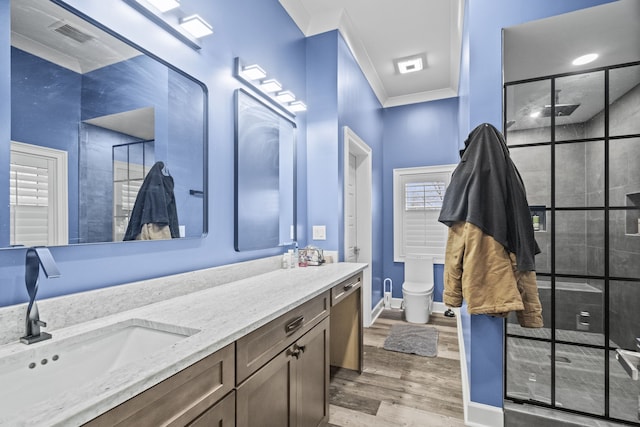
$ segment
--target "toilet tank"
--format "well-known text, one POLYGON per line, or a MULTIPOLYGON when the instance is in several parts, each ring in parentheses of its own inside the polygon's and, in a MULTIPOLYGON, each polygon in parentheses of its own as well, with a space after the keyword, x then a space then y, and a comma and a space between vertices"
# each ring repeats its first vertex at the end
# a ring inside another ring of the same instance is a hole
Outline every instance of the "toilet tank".
POLYGON ((433 283, 434 279, 433 260, 433 256, 425 255, 412 255, 406 255, 404 262, 404 282, 414 282, 433 283))

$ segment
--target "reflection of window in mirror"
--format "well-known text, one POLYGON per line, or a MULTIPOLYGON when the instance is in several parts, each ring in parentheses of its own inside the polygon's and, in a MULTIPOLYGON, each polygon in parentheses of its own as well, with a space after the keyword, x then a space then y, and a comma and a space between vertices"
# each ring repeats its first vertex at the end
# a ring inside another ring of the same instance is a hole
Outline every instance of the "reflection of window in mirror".
POLYGON ((11 141, 10 177, 10 245, 15 246, 63 245, 68 243, 67 180, 67 153, 64 151, 11 141))

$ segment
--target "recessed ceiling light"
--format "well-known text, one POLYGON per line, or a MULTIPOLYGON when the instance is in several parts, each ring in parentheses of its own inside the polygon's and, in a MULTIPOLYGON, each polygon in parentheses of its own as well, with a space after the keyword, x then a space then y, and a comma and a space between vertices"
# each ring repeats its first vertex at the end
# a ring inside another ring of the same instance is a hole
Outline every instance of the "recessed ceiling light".
POLYGON ((396 70, 399 74, 405 74, 422 70, 426 67, 426 54, 422 53, 421 54, 400 58, 395 59, 394 63, 396 70))
POLYGON ((592 62, 598 58, 598 54, 594 53, 590 53, 579 57, 573 60, 572 64, 576 66, 588 64, 588 63, 592 62))

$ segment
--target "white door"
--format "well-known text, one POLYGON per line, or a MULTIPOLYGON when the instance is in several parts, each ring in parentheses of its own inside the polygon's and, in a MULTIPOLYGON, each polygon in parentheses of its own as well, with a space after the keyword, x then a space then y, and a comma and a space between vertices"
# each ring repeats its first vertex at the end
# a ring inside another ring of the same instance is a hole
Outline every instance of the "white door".
POLYGON ((353 153, 349 153, 349 160, 346 193, 345 197, 346 203, 346 210, 345 217, 346 221, 345 228, 345 246, 346 250, 345 257, 345 262, 357 262, 358 258, 357 225, 357 190, 356 167, 356 157, 353 153))
POLYGON ((363 282, 362 286, 363 294, 363 323, 365 327, 370 326, 372 319, 372 272, 372 164, 370 147, 363 141, 349 128, 345 126, 343 135, 344 147, 344 176, 344 242, 343 253, 345 261, 367 263, 368 265, 363 271, 363 282))

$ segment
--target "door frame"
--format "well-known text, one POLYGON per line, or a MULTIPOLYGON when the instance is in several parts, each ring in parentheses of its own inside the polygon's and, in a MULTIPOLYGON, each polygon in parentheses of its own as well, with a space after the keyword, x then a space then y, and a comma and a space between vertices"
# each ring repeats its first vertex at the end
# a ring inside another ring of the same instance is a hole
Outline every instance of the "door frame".
POLYGON ((362 299, 363 324, 366 328, 371 325, 372 319, 372 231, 372 168, 371 149, 349 126, 343 126, 343 144, 344 148, 343 159, 343 204, 344 208, 343 227, 345 237, 343 241, 343 260, 347 252, 346 232, 348 213, 348 206, 346 202, 349 170, 349 155, 354 155, 356 159, 356 186, 357 190, 356 209, 356 229, 360 251, 358 257, 358 262, 367 263, 367 267, 363 270, 362 299))

